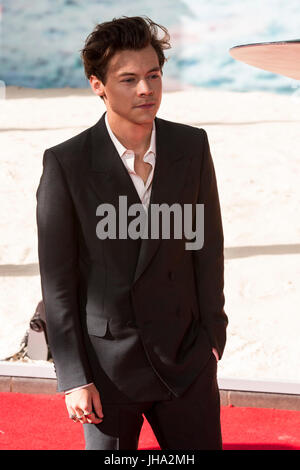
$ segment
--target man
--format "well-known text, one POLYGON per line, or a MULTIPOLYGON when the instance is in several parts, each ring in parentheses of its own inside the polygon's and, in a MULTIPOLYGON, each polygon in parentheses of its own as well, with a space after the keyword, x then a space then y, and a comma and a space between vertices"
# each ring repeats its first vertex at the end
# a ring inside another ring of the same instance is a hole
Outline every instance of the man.
POLYGON ((168 31, 147 18, 123 17, 97 26, 87 39, 82 54, 85 72, 94 93, 104 100, 107 111, 95 125, 76 136, 45 151, 43 162, 44 168, 37 194, 37 219, 40 272, 49 341, 56 368, 58 391, 64 391, 67 409, 72 419, 83 424, 87 449, 137 449, 144 414, 152 428, 162 449, 221 449, 220 411, 219 394, 216 377, 217 360, 222 356, 225 344, 227 317, 224 311, 223 278, 223 234, 216 179, 206 131, 156 118, 162 95, 162 70, 165 59, 163 50, 170 47, 168 31), (151 209, 160 205, 193 208, 193 228, 198 205, 204 206, 204 243, 201 249, 186 249, 186 237, 165 237, 160 228, 158 237, 129 236, 129 228, 135 222, 132 209, 138 204, 144 209, 144 221, 154 226, 151 209), (128 232, 124 235, 124 200, 127 205, 126 221, 128 232), (164 32, 164 38, 158 39, 158 27, 164 32), (107 217, 115 212, 115 220, 107 217))

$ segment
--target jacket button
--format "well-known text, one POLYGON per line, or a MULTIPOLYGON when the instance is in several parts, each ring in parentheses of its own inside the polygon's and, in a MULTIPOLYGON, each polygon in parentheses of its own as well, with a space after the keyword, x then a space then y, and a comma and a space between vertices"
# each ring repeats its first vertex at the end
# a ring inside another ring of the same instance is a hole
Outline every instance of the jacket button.
POLYGON ((174 280, 175 279, 175 275, 174 272, 170 271, 169 274, 169 278, 170 280, 174 280))

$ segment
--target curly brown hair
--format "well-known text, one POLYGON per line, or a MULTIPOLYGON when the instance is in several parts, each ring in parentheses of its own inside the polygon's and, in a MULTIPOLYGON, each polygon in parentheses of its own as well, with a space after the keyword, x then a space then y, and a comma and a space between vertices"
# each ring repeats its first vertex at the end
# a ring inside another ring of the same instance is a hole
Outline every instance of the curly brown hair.
POLYGON ((170 36, 166 28, 154 22, 149 17, 128 17, 124 16, 120 18, 115 18, 111 21, 98 24, 86 39, 84 48, 81 51, 81 58, 83 62, 85 74, 88 80, 92 74, 94 75, 105 84, 107 77, 107 72, 109 61, 116 52, 122 50, 138 50, 151 45, 155 50, 157 54, 161 71, 166 59, 163 51, 171 47, 169 42, 170 36), (158 28, 165 32, 162 38, 158 38, 158 28))

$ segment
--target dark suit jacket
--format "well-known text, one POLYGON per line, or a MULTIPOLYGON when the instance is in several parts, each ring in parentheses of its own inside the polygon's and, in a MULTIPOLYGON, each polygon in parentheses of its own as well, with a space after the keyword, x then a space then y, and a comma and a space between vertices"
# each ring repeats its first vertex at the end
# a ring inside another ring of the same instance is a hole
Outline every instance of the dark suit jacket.
POLYGON ((112 398, 113 392, 108 385, 108 381, 130 398, 143 401, 143 391, 152 387, 143 382, 143 371, 147 367, 153 371, 156 378, 177 396, 181 395, 194 380, 211 356, 212 347, 216 348, 221 358, 225 346, 227 319, 224 309, 223 280, 223 233, 216 179, 207 136, 205 130, 156 118, 156 162, 150 203, 204 204, 204 246, 198 251, 185 250, 186 239, 99 239, 96 234, 96 226, 99 221, 96 210, 100 203, 112 203, 118 212, 119 195, 126 195, 128 204, 140 203, 139 197, 128 173, 108 134, 103 115, 95 125, 66 141, 46 150, 43 159, 43 171, 37 191, 38 250, 43 300, 45 305, 49 343, 55 363, 59 392, 94 381, 107 402, 112 398), (141 383, 139 390, 134 387, 141 383))

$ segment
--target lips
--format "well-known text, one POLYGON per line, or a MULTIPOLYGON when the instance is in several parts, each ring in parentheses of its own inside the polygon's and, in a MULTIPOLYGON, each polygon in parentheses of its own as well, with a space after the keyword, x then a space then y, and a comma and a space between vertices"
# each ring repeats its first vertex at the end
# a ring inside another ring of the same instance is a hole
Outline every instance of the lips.
POLYGON ((155 103, 151 102, 147 103, 145 103, 137 106, 135 107, 144 108, 146 109, 151 107, 155 105, 155 103))

